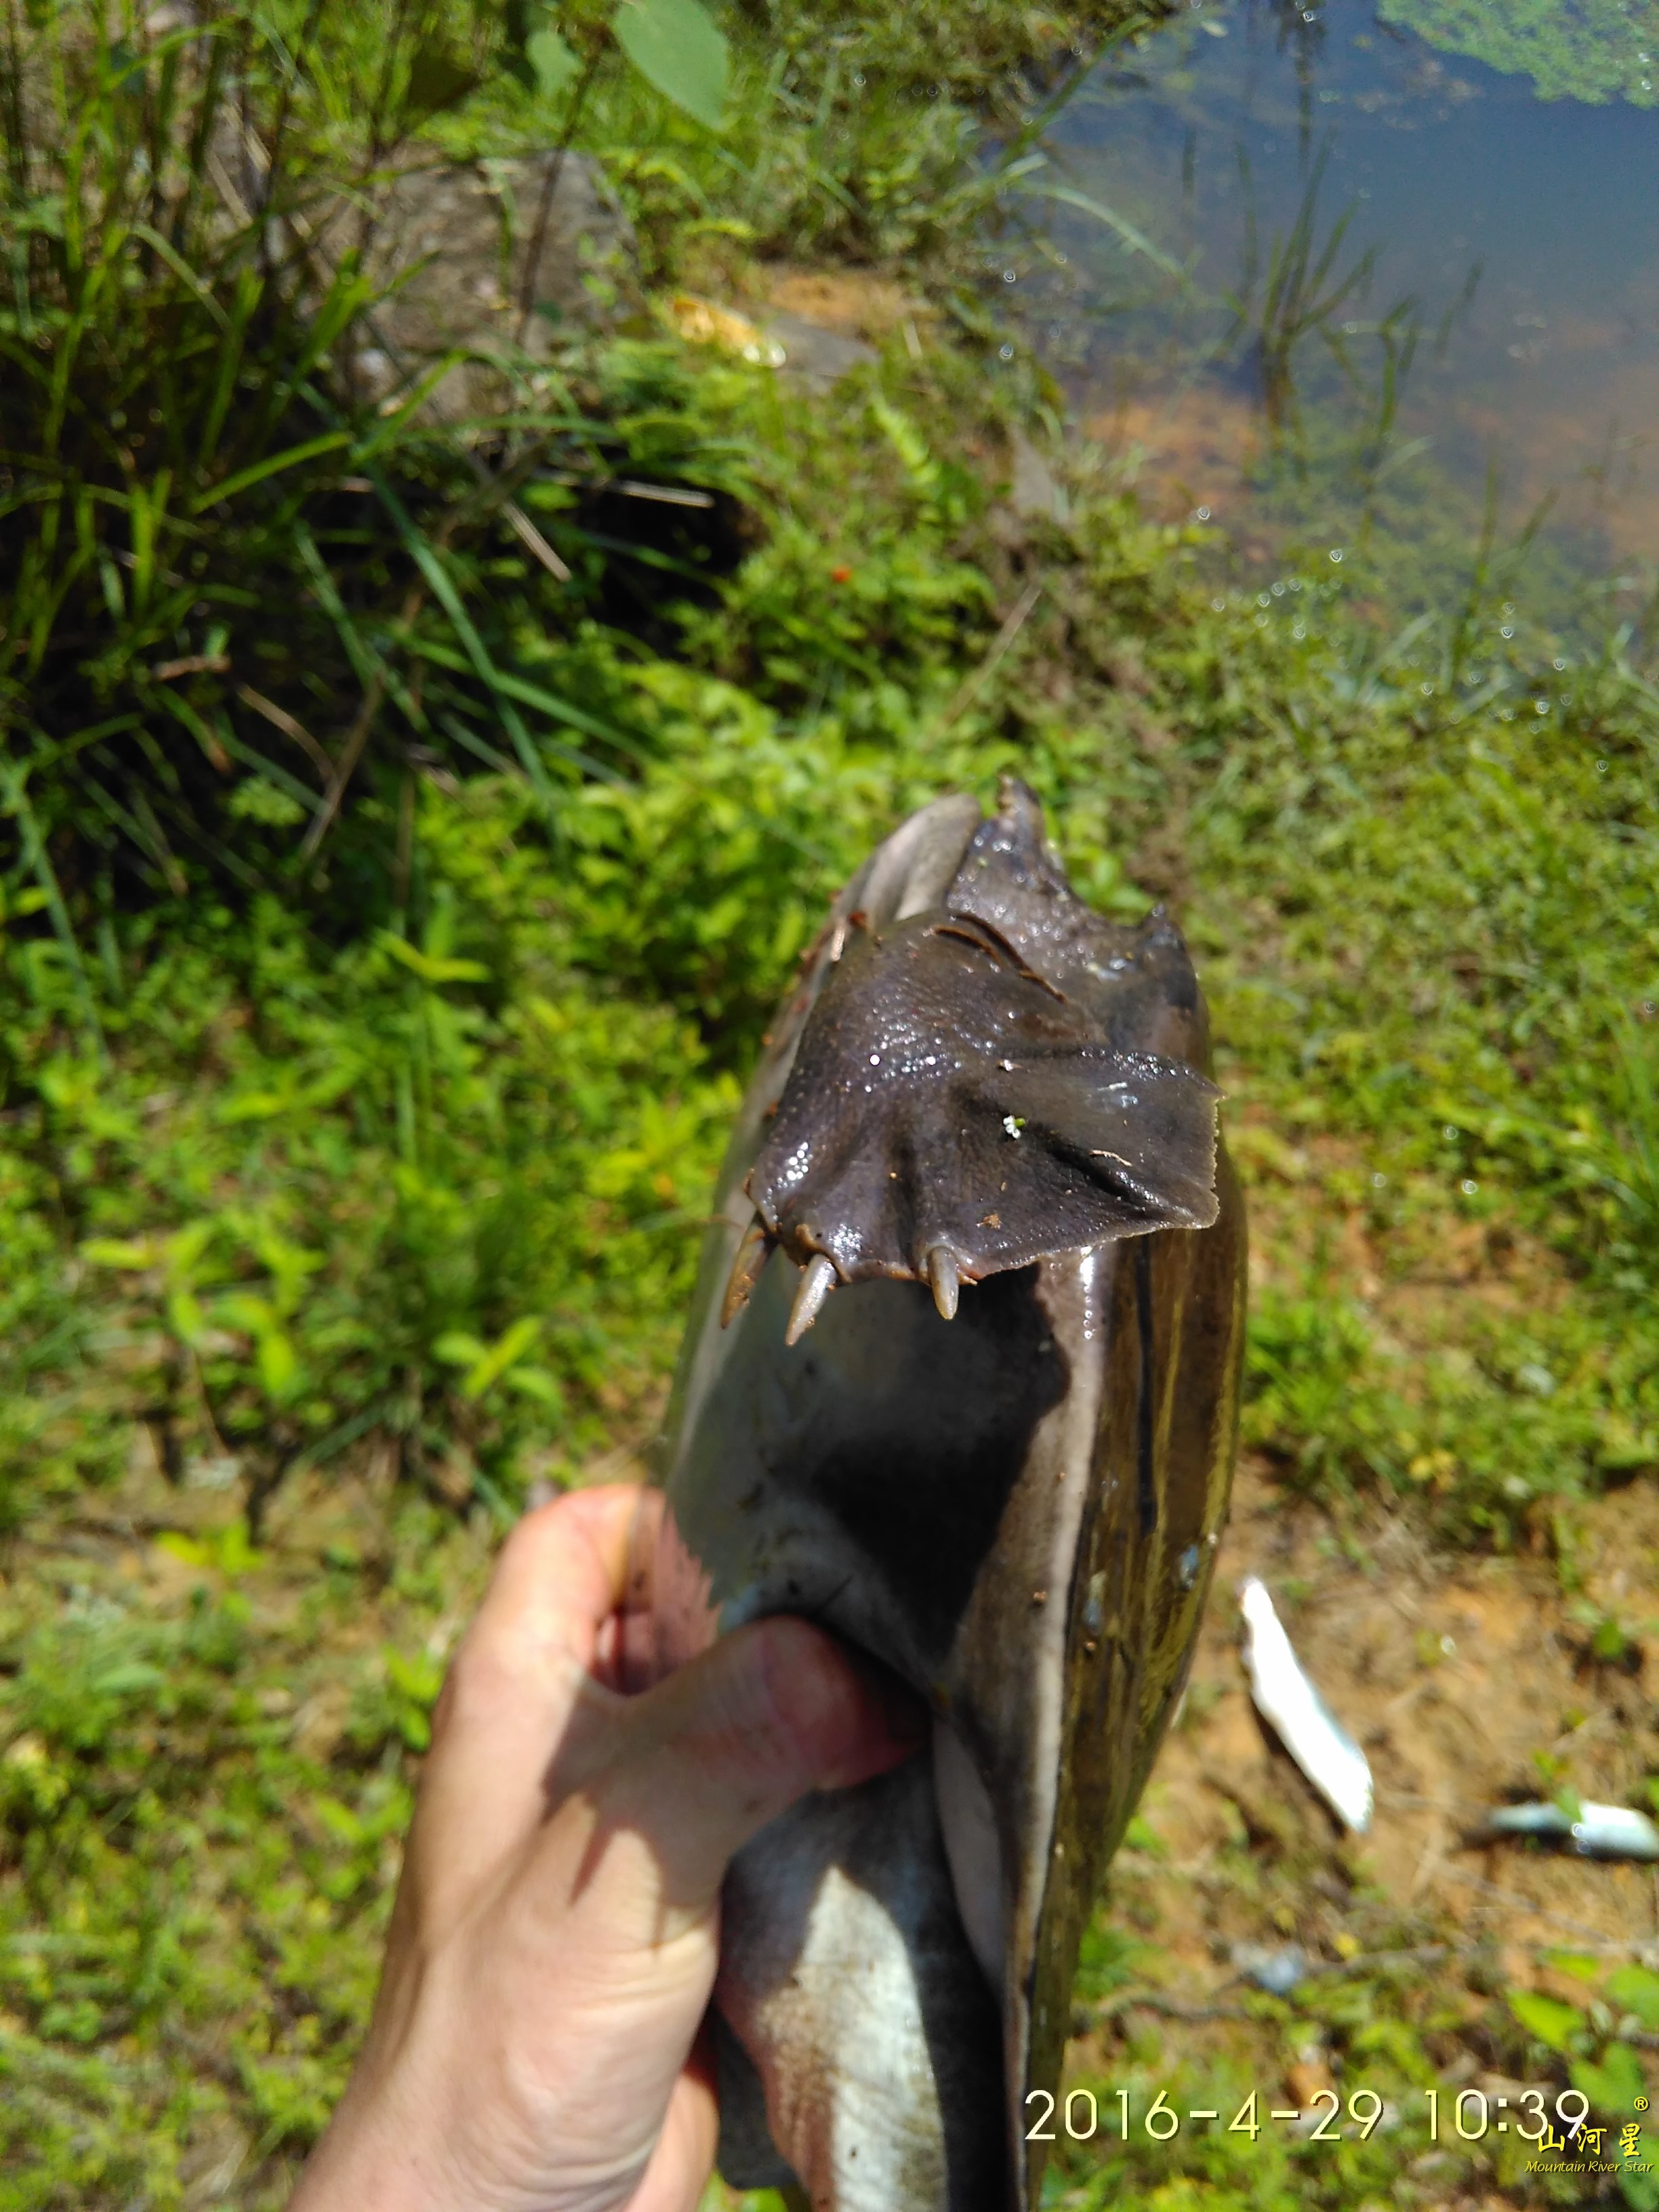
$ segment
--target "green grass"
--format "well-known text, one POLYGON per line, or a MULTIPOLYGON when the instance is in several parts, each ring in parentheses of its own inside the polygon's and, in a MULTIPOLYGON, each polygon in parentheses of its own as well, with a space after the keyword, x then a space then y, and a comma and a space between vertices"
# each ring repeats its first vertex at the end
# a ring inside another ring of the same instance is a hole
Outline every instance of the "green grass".
MULTIPOLYGON (((456 450, 416 424, 352 414, 249 240, 184 228, 197 279, 116 223, 71 246, 15 182, 0 230, 12 270, 3 436, 0 1114, 0 2206, 277 2203, 340 2084, 364 2014, 403 1822, 444 1654, 526 1488, 649 1437, 681 1320, 714 1164, 769 1009, 837 882, 906 808, 1015 767, 1042 791, 1079 886, 1116 912, 1174 897, 1206 979, 1265 1269, 1251 1327, 1248 1436, 1339 1516, 1356 1497, 1401 1498, 1447 1542, 1503 1547, 1568 1525, 1573 1502, 1659 1464, 1657 691, 1636 640, 1573 647, 1507 621, 1491 564, 1440 627, 1376 627, 1382 571, 1312 553, 1258 592, 1225 586, 1206 532, 1156 526, 1085 470, 1066 524, 1009 525, 1005 438, 1042 388, 974 335, 980 117, 1018 118, 1057 53, 1100 26, 998 6, 928 21, 797 3, 737 40, 733 127, 718 142, 608 64, 580 120, 640 222, 648 283, 716 280, 763 252, 869 259, 963 307, 955 337, 893 347, 823 401, 639 325, 568 344, 501 446, 576 579, 557 588, 487 509, 456 450), (708 486, 742 513, 744 557, 688 580, 596 537, 555 473, 580 464, 708 486), (253 398, 206 441, 226 313, 257 289, 240 344, 253 398), (1412 1298, 1427 1256, 1450 1244, 1516 1296, 1412 1298), (368 743, 313 864, 304 836, 368 699, 368 743), (1003 613, 1036 576, 1045 589, 1007 655, 963 703, 1003 613), (330 769, 278 744, 242 685, 305 725, 330 769), (336 431, 345 441, 252 481, 248 471, 336 431), (158 405, 154 446, 109 436, 158 405), (227 661, 163 680, 157 660, 227 661)), ((343 89, 384 53, 385 22, 366 17, 292 94, 296 192, 366 158, 343 89)), ((1304 2202, 1316 2171, 1304 2154, 1206 2164, 1182 2154, 1132 2170, 1167 2208, 1304 2202)), ((98 46, 83 175, 113 192, 131 132, 167 128, 160 59, 130 105, 110 49, 98 46)), ((434 129, 503 149, 566 121, 491 71, 434 129)), ((1402 2084, 1440 2051, 1430 1989, 1374 1994, 1402 2084)), ((1387 2195, 1403 2154, 1387 2142, 1316 2179, 1331 2205, 1387 2195)), ((1089 2203, 1127 2178, 1112 2164, 1066 2175, 1089 2203)))

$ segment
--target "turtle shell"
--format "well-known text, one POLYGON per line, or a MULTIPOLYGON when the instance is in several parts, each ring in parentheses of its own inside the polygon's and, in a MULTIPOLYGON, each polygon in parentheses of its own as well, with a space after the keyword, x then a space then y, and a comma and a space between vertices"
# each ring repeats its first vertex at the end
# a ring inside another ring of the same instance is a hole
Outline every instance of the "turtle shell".
POLYGON ((724 2173, 733 2186, 799 2185, 817 2212, 1026 2212, 1037 2200, 1045 2149, 1029 2099, 1057 2087, 1080 1936, 1185 1679, 1227 1498, 1235 1445, 1246 1267, 1243 1201, 1218 1136, 1203 1001, 1181 935, 1160 911, 1133 928, 1103 919, 1069 889, 1030 790, 1010 781, 988 819, 971 799, 942 798, 902 824, 841 895, 771 1032, 724 1168, 660 1456, 671 1510, 638 1572, 640 1666, 665 1669, 746 1620, 784 1609, 816 1618, 909 1682, 934 1712, 932 1746, 892 1775, 799 1803, 740 1853, 726 1884, 718 2005, 724 2173))

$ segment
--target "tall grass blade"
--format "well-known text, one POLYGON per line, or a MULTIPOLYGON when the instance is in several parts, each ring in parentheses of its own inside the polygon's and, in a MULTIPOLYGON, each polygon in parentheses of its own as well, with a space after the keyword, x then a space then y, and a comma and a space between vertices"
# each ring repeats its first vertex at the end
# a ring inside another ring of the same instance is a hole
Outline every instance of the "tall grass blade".
POLYGON ((86 1028, 101 1059, 107 1059, 106 1043, 81 950, 27 789, 27 766, 0 763, 0 809, 17 822, 24 859, 43 894, 52 925, 74 978, 86 1028))

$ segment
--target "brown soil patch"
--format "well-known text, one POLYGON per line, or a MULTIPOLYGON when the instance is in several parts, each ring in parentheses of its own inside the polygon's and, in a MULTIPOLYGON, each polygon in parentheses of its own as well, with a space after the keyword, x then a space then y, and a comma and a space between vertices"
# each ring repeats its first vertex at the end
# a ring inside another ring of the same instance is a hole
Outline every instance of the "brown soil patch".
MULTIPOLYGON (((1620 1666, 1596 1664, 1567 1610, 1553 1566, 1535 1559, 1435 1556, 1406 1519, 1380 1517, 1340 1537, 1320 1509, 1285 1497, 1256 1463, 1243 1466, 1182 1718, 1159 1757, 1143 1809, 1173 1850, 1176 1872, 1198 1872, 1211 1852, 1243 1826, 1281 1857, 1308 1853, 1400 1914, 1445 1916, 1475 1940, 1628 1953, 1632 1944, 1659 1944, 1659 1881, 1650 1868, 1585 1862, 1528 1845, 1475 1840, 1485 1813, 1508 1798, 1548 1795, 1552 1778, 1601 1802, 1645 1804, 1645 1778, 1659 1769, 1659 1717, 1653 1708, 1659 1661, 1639 1651, 1620 1666), (1266 1581, 1305 1666, 1371 1759, 1377 1803, 1370 1834, 1347 1840, 1253 1711, 1240 1658, 1237 1587, 1249 1573, 1266 1581)), ((1659 1620, 1659 1490, 1642 1484, 1583 1508, 1578 1535, 1587 1595, 1625 1613, 1659 1620)), ((1276 1938, 1236 1898, 1218 1901, 1210 1925, 1227 1941, 1276 1938)))
POLYGON ((911 297, 897 283, 869 272, 856 270, 808 270, 782 267, 769 276, 765 293, 770 306, 827 329, 878 342, 908 319, 917 321, 929 314, 927 305, 911 297))
POLYGON ((1088 415, 1083 425, 1085 434, 1125 468, 1150 510, 1164 515, 1205 507, 1216 522, 1240 523, 1249 500, 1246 478, 1258 455, 1262 436, 1261 412, 1248 398, 1200 385, 1176 401, 1128 395, 1088 415))
POLYGON ((1455 411, 1469 438, 1501 447, 1516 478, 1508 495, 1512 513, 1522 516, 1545 496, 1556 499, 1556 520, 1568 528, 1601 532, 1613 556, 1650 556, 1659 539, 1659 453, 1650 428, 1659 403, 1659 359, 1649 350, 1630 356, 1627 334, 1612 326, 1563 325, 1550 335, 1553 347, 1580 357, 1580 371, 1557 405, 1523 413, 1466 399, 1455 411))
MULTIPOLYGON (((1643 1806, 1659 1754, 1654 1697, 1659 1656, 1640 1654, 1629 1671, 1591 1662, 1553 1565, 1536 1558, 1449 1557, 1433 1552, 1409 1516, 1383 1516, 1341 1529, 1316 1505, 1284 1494, 1261 1463, 1243 1463, 1186 1699, 1143 1796, 1141 1847, 1121 1851, 1111 1874, 1109 1918, 1137 1942, 1131 1982, 1079 2021, 1067 2072, 1113 2084, 1141 2074, 1218 2086, 1243 2080, 1303 2112, 1332 2068, 1319 2019, 1252 2017, 1246 1953, 1300 1946, 1308 1964, 1300 1992, 1382 1972, 1419 1990, 1419 2029, 1443 2093, 1469 2085, 1517 2110, 1523 2087, 1498 2063, 1522 2049, 1503 1992, 1529 1987, 1583 2008, 1591 1991, 1564 1961, 1659 1963, 1659 1873, 1646 1865, 1589 1862, 1526 1843, 1482 1838, 1482 1816, 1508 1798, 1549 1796, 1546 1771, 1592 1800, 1643 1806), (1346 1835, 1254 1711, 1242 1665, 1237 1588, 1252 1572, 1267 1582, 1304 1664, 1371 1760, 1376 1808, 1367 1835, 1346 1835)), ((1577 1535, 1585 1594, 1631 1616, 1659 1621, 1659 1488, 1641 1483, 1582 1510, 1577 1535)), ((1407 2162, 1401 2203, 1486 2212, 1538 2201, 1496 2136, 1498 2166, 1427 2148, 1407 2162)), ((1650 2091, 1659 2085, 1659 2057, 1643 2049, 1650 2091)), ((1392 2124, 1425 2133, 1414 2111, 1392 2124)))

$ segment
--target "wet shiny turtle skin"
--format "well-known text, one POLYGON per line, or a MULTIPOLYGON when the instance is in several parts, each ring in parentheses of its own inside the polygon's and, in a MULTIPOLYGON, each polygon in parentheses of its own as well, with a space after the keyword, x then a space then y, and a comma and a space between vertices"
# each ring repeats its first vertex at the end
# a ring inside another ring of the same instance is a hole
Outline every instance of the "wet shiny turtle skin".
POLYGON ((715 2024, 722 2103, 721 2170, 735 2187, 794 2186, 817 2212, 1030 2212, 1047 2149, 1030 2132, 1059 2077, 1080 1935, 1185 1680, 1231 1479, 1244 1297, 1245 1231, 1240 1193, 1218 1135, 1204 1006, 1182 937, 1159 913, 1133 928, 1103 921, 1069 890, 1029 789, 1009 782, 988 819, 971 799, 942 798, 902 824, 848 885, 777 1019, 727 1154, 663 1445, 664 1535, 636 1564, 642 1668, 672 1667, 742 1621, 781 1609, 810 1615, 883 1662, 930 1703, 932 1746, 893 1774, 799 1804, 739 1854, 726 1886, 715 2024))

